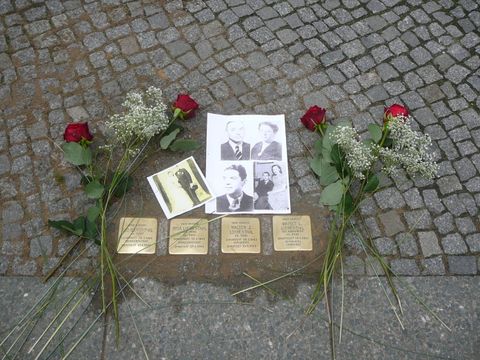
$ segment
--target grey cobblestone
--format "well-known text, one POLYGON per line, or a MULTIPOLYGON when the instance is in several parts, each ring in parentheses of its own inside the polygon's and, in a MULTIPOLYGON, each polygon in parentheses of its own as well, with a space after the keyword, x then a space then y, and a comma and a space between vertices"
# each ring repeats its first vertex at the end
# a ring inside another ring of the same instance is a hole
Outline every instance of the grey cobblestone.
POLYGON ((377 202, 378 206, 382 209, 397 209, 402 207, 406 204, 402 196, 398 190, 391 188, 376 193, 374 196, 377 202))
POLYGON ((384 238, 379 238, 374 240, 374 243, 376 248, 382 256, 383 255, 395 255, 397 254, 397 250, 395 242, 390 238, 386 237, 382 237, 384 238))
POLYGON ((419 232, 418 235, 419 240, 421 249, 424 256, 427 257, 434 255, 442 254, 442 250, 439 245, 437 237, 433 231, 429 231, 427 232, 419 232))
POLYGON ((344 270, 345 274, 352 275, 363 275, 365 272, 365 265, 362 259, 356 256, 350 256, 346 257, 344 266, 345 266, 344 270))
POLYGON ((400 252, 400 254, 404 257, 409 257, 418 255, 418 250, 415 238, 411 233, 399 233, 395 238, 395 240, 399 248, 400 252))
POLYGON ((464 241, 463 240, 461 235, 457 233, 453 233, 455 234, 450 234, 442 238, 442 246, 446 254, 453 255, 461 254, 465 254, 467 252, 467 248, 464 241))
POLYGON ((445 267, 442 260, 442 257, 438 256, 437 257, 427 258, 429 259, 424 259, 423 258, 421 267, 422 269, 422 275, 444 275, 445 273, 445 267))
POLYGON ((448 264, 449 270, 452 274, 467 275, 472 275, 477 273, 476 260, 474 256, 448 256, 448 264))
POLYGON ((447 176, 437 180, 437 183, 439 187, 441 193, 444 195, 452 193, 456 191, 462 190, 462 186, 457 176, 455 175, 450 175, 452 176, 447 176))
POLYGON ((476 232, 478 230, 477 229, 472 219, 468 217, 464 217, 462 218, 456 218, 455 221, 457 227, 460 233, 464 235, 476 232))
POLYGON ((464 204, 460 199, 458 195, 454 194, 447 197, 443 199, 443 202, 449 212, 453 214, 454 216, 458 216, 463 214, 468 211, 467 210, 464 204))
POLYGON ((411 259, 395 259, 391 261, 391 268, 393 273, 397 275, 419 275, 420 271, 417 265, 415 260, 411 259))
POLYGON ((465 240, 471 252, 476 253, 480 252, 480 233, 476 233, 474 234, 468 235, 465 240))
MULTIPOLYGON (((45 208, 45 218, 53 215, 51 211, 71 212, 77 201, 62 201, 65 189, 75 189, 78 179, 71 179, 62 186, 43 185, 36 177, 50 175, 57 165, 56 151, 47 138, 60 139, 66 123, 72 120, 91 122, 94 129, 101 129, 100 121, 111 114, 128 90, 159 83, 168 95, 186 90, 201 99, 204 110, 224 109, 240 111, 286 112, 291 133, 287 135, 291 169, 298 194, 320 191, 309 169, 303 142, 309 141, 298 122, 304 107, 315 104, 327 108, 329 121, 353 117, 355 127, 361 132, 366 131, 368 123, 380 120, 384 105, 399 102, 409 107, 419 129, 430 134, 441 167, 438 178, 433 181, 412 180, 401 174, 393 178, 391 187, 376 194, 373 200, 361 206, 372 236, 380 243, 387 237, 396 237, 383 242, 383 251, 393 258, 416 258, 417 262, 393 263, 408 274, 442 275, 446 271, 441 255, 447 253, 441 249, 424 259, 407 228, 434 231, 443 238, 454 233, 464 236, 470 252, 475 252, 480 190, 479 58, 478 54, 480 17, 477 4, 472 1, 406 1, 265 1, 219 0, 155 3, 88 0, 84 2, 0 2, 0 74, 3 123, 0 127, 0 195, 6 204, 2 209, 12 225, 29 222, 35 217, 26 198, 38 194, 36 213, 45 208), (19 204, 23 213, 7 214, 9 203, 19 204), (399 247, 395 252, 385 244, 399 247)), ((27 260, 30 251, 8 239, 11 252, 7 273, 45 271, 27 260)), ((455 257, 446 261, 448 272, 453 273, 451 262, 473 262, 467 257, 455 257)), ((31 257, 38 256, 38 251, 30 246, 31 257)), ((27 248, 33 239, 28 236, 27 248)))
POLYGON ((413 211, 409 211, 404 213, 404 215, 410 230, 416 229, 421 230, 426 229, 430 229, 432 225, 432 219, 430 213, 426 210, 415 210, 413 211))
MULTIPOLYGON (((387 236, 391 236, 396 234, 405 230, 405 226, 402 221, 399 215, 394 209, 390 211, 383 214, 379 215, 379 219, 385 229, 385 233, 387 236)), ((372 236, 374 236, 373 233, 372 236)))

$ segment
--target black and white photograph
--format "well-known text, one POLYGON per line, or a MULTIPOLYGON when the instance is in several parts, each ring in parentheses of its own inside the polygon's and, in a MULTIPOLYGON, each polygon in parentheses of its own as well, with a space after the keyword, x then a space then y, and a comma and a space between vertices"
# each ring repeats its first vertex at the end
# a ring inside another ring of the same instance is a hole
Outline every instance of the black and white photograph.
POLYGON ((254 181, 254 210, 263 210, 282 211, 290 209, 288 187, 288 180, 285 175, 286 163, 278 162, 255 162, 255 167, 254 172, 255 176, 254 181))
POLYGON ((254 160, 282 160, 282 144, 275 140, 279 127, 275 123, 267 121, 261 121, 258 126, 258 132, 260 141, 253 146, 251 153, 251 158, 254 160))
POLYGON ((221 160, 250 160, 250 144, 244 141, 245 135, 245 126, 242 120, 231 120, 226 123, 225 127, 225 131, 228 138, 226 142, 221 144, 221 148, 220 152, 221 156, 221 160))
POLYGON ((224 168, 219 179, 222 195, 216 198, 216 211, 220 213, 237 212, 251 212, 253 209, 253 197, 251 192, 252 174, 248 166, 246 167, 239 163, 235 164, 230 164, 224 168))
POLYGON ((208 114, 207 121, 207 144, 206 177, 211 184, 217 197, 215 201, 211 201, 206 204, 206 213, 227 213, 231 212, 248 213, 290 213, 290 202, 287 159, 285 119, 283 115, 226 115, 208 114))
POLYGON ((148 177, 147 179, 154 192, 159 203, 167 218, 169 219, 205 204, 208 201, 214 198, 212 191, 207 184, 206 180, 193 157, 190 157, 162 171, 148 177))

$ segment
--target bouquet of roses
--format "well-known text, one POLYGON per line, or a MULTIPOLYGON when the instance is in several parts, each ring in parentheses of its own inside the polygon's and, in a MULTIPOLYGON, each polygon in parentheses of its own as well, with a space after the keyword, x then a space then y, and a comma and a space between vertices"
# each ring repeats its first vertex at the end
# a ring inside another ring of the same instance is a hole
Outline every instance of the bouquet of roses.
MULTIPOLYGON (((108 310, 112 308, 116 325, 117 341, 119 334, 119 318, 117 297, 129 286, 131 280, 127 280, 118 269, 119 264, 113 261, 114 253, 108 246, 107 235, 108 220, 111 215, 110 208, 128 192, 133 185, 132 174, 148 156, 161 150, 184 151, 196 149, 198 145, 194 139, 177 138, 183 127, 176 123, 176 119, 185 119, 193 117, 199 106, 189 95, 180 94, 170 109, 164 102, 161 89, 150 87, 144 93, 132 92, 127 95, 123 104, 125 113, 113 115, 107 122, 107 140, 105 145, 95 146, 87 123, 72 123, 67 126, 64 133, 65 143, 61 145, 65 160, 76 167, 80 173, 86 197, 93 202, 84 215, 72 220, 50 220, 48 224, 78 238, 55 267, 46 276, 45 281, 63 264, 76 246, 81 242, 89 243, 66 266, 36 305, 25 315, 0 343, 1 347, 18 334, 6 352, 5 357, 10 356, 26 332, 52 305, 52 299, 64 296, 57 294, 63 277, 72 266, 93 243, 99 246, 99 266, 80 283, 67 297, 61 308, 27 352, 31 353, 43 342, 43 346, 36 355, 37 359, 50 347, 50 356, 54 354, 64 342, 65 337, 61 337, 59 331, 87 303, 90 295, 100 290, 102 308, 100 316, 105 316, 108 310), (46 339, 47 332, 53 329, 53 334, 46 339), (54 342, 58 343, 51 351, 54 342)), ((67 358, 91 329, 97 318, 72 346, 63 358, 67 358)), ((23 343, 29 339, 24 337, 23 343)))
MULTIPOLYGON (((429 136, 414 131, 410 125, 412 120, 407 108, 401 105, 395 104, 384 110, 383 127, 373 123, 368 126, 368 136, 362 140, 356 130, 349 124, 342 123, 334 125, 326 123, 326 110, 316 106, 311 107, 300 120, 309 131, 317 132, 321 137, 316 142, 314 156, 310 163, 311 168, 318 177, 323 189, 320 196, 320 203, 330 208, 333 214, 327 247, 317 286, 312 299, 311 311, 321 299, 325 298, 328 306, 328 291, 337 265, 342 263, 342 254, 346 228, 352 224, 352 217, 355 216, 363 200, 379 190, 382 176, 391 176, 400 168, 404 169, 409 177, 421 176, 430 179, 436 176, 438 167, 430 150, 431 140, 429 136)), ((379 260, 390 286, 400 305, 391 277, 391 271, 378 253, 373 243, 370 241, 365 244, 365 251, 379 260)))

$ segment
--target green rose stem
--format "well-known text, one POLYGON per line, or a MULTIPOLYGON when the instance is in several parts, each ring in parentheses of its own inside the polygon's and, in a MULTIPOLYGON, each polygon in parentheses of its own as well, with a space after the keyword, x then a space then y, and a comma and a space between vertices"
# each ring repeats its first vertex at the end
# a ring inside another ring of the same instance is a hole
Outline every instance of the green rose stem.
MULTIPOLYGON (((347 195, 351 196, 350 189, 353 180, 350 179, 344 188, 342 200, 337 209, 329 231, 328 239, 333 239, 328 242, 322 269, 319 275, 319 280, 312 296, 312 301, 306 312, 311 314, 320 300, 325 297, 328 314, 331 316, 331 311, 328 298, 328 291, 329 285, 332 280, 337 261, 341 257, 341 253, 344 243, 345 230, 353 215, 355 215, 361 203, 364 199, 365 194, 364 190, 373 167, 373 165, 366 173, 356 197, 353 202, 352 209, 347 212, 347 195)), ((388 128, 384 126, 384 130, 379 145, 382 148, 388 136, 388 128)), ((324 135, 320 125, 317 128, 322 136, 324 135)), ((387 276, 390 285, 393 287, 393 281, 387 276)), ((396 290, 393 290, 398 302, 399 302, 396 290)), ((345 170, 345 165, 342 165, 342 170, 345 170)), ((375 250, 374 255, 379 256, 375 250)), ((389 272, 385 271, 386 275, 389 272)))

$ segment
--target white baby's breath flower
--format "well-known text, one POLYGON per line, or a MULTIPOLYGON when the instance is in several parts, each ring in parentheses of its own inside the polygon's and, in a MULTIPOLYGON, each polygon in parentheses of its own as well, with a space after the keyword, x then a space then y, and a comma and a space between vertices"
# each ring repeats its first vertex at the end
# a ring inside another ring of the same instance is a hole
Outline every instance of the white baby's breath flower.
POLYGON ((428 135, 421 134, 413 130, 409 125, 410 120, 407 116, 400 121, 391 122, 389 126, 390 132, 390 136, 393 140, 393 144, 391 148, 380 148, 379 153, 380 157, 384 165, 383 170, 387 175, 391 175, 395 173, 397 167, 403 167, 410 176, 420 175, 425 178, 430 179, 434 178, 438 172, 439 166, 435 162, 433 154, 430 150, 432 144, 431 139, 428 135))
POLYGON ((372 152, 372 148, 358 140, 359 138, 358 134, 354 128, 344 125, 340 125, 335 128, 331 136, 335 143, 339 145, 346 157, 347 163, 351 170, 354 177, 363 180, 365 177, 364 173, 371 168, 376 159, 372 152))
POLYGON ((149 87, 146 92, 142 94, 135 92, 128 93, 123 104, 126 110, 123 114, 119 114, 113 115, 107 123, 107 126, 111 129, 118 140, 123 144, 129 144, 132 142, 139 143, 147 141, 167 128, 169 124, 169 120, 167 114, 167 105, 163 102, 162 93, 160 89, 153 87, 149 87))

